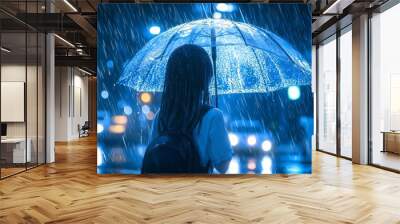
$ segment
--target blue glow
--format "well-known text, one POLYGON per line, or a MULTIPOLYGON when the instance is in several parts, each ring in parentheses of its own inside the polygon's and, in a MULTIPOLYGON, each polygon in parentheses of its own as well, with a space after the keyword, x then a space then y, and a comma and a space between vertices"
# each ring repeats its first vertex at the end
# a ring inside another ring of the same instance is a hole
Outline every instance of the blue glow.
MULTIPOLYGON (((169 56, 175 49, 183 44, 191 43, 201 46, 211 55, 210 44, 210 28, 214 26, 217 36, 217 63, 216 71, 218 79, 218 94, 243 93, 259 93, 273 91, 292 86, 311 85, 311 68, 304 58, 287 42, 272 32, 247 24, 224 19, 202 19, 179 25, 165 31, 161 34, 151 39, 125 66, 117 83, 130 87, 139 92, 147 91, 154 92, 162 92, 166 67, 169 56)), ((211 93, 214 93, 211 86, 211 93)))
POLYGON ((231 4, 223 3, 218 3, 216 7, 217 10, 223 12, 232 12, 234 8, 235 7, 231 4))
POLYGON ((301 95, 300 88, 297 86, 290 86, 288 89, 288 96, 290 100, 295 100, 299 99, 301 95))
POLYGON ((129 116, 129 115, 133 114, 131 113, 133 112, 131 107, 129 106, 124 106, 124 108, 123 109, 125 114, 129 116))
POLYGON ((263 141, 263 142, 261 146, 263 151, 267 152, 271 150, 272 146, 272 145, 271 141, 267 140, 263 141))
POLYGON ((114 64, 112 60, 108 60, 106 64, 109 69, 112 69, 114 66, 114 64))
POLYGON ((230 163, 229 166, 228 170, 227 171, 228 174, 236 174, 240 173, 240 171, 239 162, 237 158, 233 158, 230 163))
POLYGON ((222 14, 220 12, 216 12, 213 14, 213 18, 216 19, 221 19, 222 18, 222 14))
POLYGON ((97 166, 99 166, 103 165, 103 155, 102 150, 100 146, 98 146, 97 149, 97 166))
POLYGON ((160 34, 161 30, 159 26, 152 26, 151 28, 150 26, 149 32, 154 35, 156 35, 160 34))
POLYGON ((247 142, 249 146, 253 146, 256 145, 257 141, 257 139, 255 135, 251 135, 247 138, 247 142))
POLYGON ((101 96, 103 99, 107 99, 109 96, 109 95, 108 91, 104 90, 101 92, 101 96))
POLYGON ((97 133, 102 133, 104 131, 104 127, 103 124, 99 123, 97 125, 97 133))
POLYGON ((232 133, 229 133, 228 135, 231 146, 235 146, 238 145, 239 141, 239 139, 237 135, 232 133))
POLYGON ((144 105, 143 104, 142 109, 143 114, 148 114, 150 111, 150 107, 148 105, 144 105))
POLYGON ((262 160, 262 163, 261 161, 263 171, 261 172, 264 174, 271 174, 272 172, 272 161, 270 157, 269 156, 265 156, 262 160))

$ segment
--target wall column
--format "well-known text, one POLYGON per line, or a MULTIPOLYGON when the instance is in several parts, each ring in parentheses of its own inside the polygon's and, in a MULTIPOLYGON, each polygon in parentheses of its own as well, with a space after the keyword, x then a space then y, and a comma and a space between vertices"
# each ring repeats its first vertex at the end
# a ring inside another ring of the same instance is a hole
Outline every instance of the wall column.
POLYGON ((352 30, 352 96, 353 94, 352 103, 352 162, 359 164, 368 164, 368 15, 365 14, 353 19, 352 30))

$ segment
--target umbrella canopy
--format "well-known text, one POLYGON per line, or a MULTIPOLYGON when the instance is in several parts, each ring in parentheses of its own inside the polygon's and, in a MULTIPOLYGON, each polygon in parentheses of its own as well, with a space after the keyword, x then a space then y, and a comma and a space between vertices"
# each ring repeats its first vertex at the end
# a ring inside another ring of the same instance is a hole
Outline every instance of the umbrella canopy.
POLYGON ((268 92, 294 85, 311 85, 311 71, 310 66, 292 46, 274 33, 248 24, 224 19, 202 19, 179 25, 172 28, 153 38, 128 62, 124 66, 122 75, 118 83, 132 88, 137 91, 162 91, 166 67, 169 56, 176 48, 185 44, 193 44, 203 47, 211 55, 211 50, 213 46, 217 56, 215 62, 218 94, 268 92))

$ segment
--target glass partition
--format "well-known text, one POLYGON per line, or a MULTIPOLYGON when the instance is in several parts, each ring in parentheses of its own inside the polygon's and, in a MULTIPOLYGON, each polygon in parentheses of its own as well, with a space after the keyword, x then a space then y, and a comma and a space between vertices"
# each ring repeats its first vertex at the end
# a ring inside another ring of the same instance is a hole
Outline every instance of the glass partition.
POLYGON ((382 13, 374 15, 371 19, 371 26, 372 32, 371 65, 372 69, 371 76, 371 89, 370 110, 372 150, 371 159, 373 164, 395 170, 400 170, 400 102, 399 98, 400 94, 400 65, 398 55, 400 51, 400 33, 398 27, 398 21, 400 21, 400 4, 399 4, 382 13))
POLYGON ((0 108, 1 112, 1 126, 2 131, 1 142, 1 162, 2 160, 1 172, 2 178, 26 170, 26 162, 31 162, 31 152, 26 140, 27 139, 26 112, 26 91, 27 87, 26 82, 27 68, 26 63, 27 59, 26 36, 26 32, 3 33, 1 35, 1 45, 3 50, 1 52, 1 104, 0 108))
POLYGON ((336 90, 336 37, 334 36, 318 46, 318 52, 318 115, 318 149, 324 151, 331 153, 336 153, 336 90))
MULTIPOLYGON (((1 49, 0 66, 1 95, 0 100, 1 139, 0 150, 0 177, 1 179, 37 166, 46 162, 45 161, 45 60, 46 56, 45 47, 46 42, 44 34, 32 27, 10 16, 0 12, 0 45, 1 49), (12 22, 12 26, 8 25, 12 22)), ((14 10, 21 15, 26 12, 31 13, 38 13, 43 12, 44 1, 19 1, 18 4, 11 2, 1 2, 0 6, 19 6, 14 10)))
POLYGON ((340 100, 340 155, 348 158, 352 158, 352 32, 351 26, 343 30, 339 40, 340 40, 340 100))

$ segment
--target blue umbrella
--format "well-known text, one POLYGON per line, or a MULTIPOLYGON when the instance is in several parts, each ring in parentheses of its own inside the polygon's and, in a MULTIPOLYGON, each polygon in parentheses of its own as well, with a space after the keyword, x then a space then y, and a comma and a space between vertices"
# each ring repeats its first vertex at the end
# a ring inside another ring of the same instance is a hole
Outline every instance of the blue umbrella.
POLYGON ((249 24, 223 19, 202 19, 179 25, 171 28, 150 40, 133 58, 124 65, 123 72, 118 83, 132 88, 137 91, 162 92, 166 66, 170 54, 177 48, 185 44, 193 44, 203 47, 210 55, 214 62, 216 82, 211 88, 219 94, 242 93, 259 93, 273 91, 295 85, 310 85, 311 79, 311 71, 310 66, 298 52, 287 42, 270 31, 249 24))

